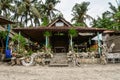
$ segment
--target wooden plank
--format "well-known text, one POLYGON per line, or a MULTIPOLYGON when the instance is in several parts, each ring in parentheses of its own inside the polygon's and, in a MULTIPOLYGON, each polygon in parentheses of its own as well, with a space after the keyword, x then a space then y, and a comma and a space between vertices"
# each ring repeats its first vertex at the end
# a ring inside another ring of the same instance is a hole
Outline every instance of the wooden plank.
POLYGON ((68 64, 50 64, 49 67, 68 67, 68 64))

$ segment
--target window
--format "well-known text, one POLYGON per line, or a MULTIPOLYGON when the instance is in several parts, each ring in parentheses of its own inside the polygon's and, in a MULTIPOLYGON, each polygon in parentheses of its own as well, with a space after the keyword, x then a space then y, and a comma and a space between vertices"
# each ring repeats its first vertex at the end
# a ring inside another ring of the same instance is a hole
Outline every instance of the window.
POLYGON ((59 22, 55 23, 56 28, 57 27, 61 27, 64 26, 64 23, 62 22, 59 22))

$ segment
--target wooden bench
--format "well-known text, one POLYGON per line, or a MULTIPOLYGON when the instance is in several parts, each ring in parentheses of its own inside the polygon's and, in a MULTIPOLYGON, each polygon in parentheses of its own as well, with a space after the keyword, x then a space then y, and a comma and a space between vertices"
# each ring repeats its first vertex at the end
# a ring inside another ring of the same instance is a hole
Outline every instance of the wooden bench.
POLYGON ((109 53, 105 56, 107 57, 107 61, 110 62, 115 63, 120 62, 120 53, 109 53))

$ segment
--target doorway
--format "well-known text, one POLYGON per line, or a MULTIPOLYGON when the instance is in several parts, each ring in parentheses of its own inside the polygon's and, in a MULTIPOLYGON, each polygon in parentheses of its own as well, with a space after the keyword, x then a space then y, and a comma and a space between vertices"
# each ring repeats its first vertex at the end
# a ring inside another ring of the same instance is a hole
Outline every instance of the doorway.
POLYGON ((52 49, 54 53, 64 53, 68 52, 69 40, 69 39, 67 35, 59 35, 53 34, 55 35, 51 36, 51 41, 52 49))

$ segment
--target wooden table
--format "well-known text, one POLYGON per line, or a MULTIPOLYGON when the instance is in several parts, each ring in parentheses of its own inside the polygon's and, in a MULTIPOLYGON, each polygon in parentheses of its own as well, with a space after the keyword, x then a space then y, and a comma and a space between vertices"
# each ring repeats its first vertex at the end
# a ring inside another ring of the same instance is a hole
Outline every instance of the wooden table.
POLYGON ((66 51, 65 47, 54 47, 54 50, 56 54, 57 50, 60 50, 60 52, 66 52, 66 51))

